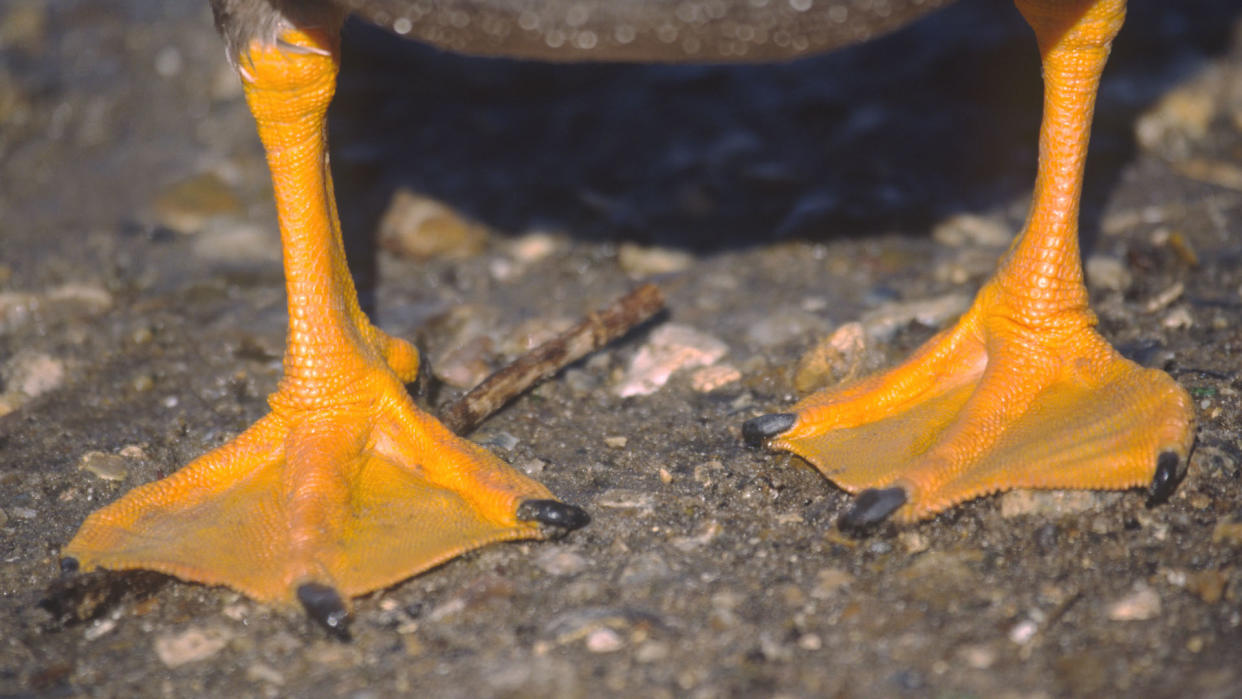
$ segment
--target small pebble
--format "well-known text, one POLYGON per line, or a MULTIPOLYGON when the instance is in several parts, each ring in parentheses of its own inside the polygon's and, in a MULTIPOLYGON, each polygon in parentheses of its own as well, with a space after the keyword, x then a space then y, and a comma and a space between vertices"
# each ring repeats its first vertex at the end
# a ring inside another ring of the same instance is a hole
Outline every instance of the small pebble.
POLYGON ((467 342, 444 354, 443 358, 432 364, 432 371, 435 376, 450 386, 467 389, 475 386, 492 373, 492 368, 489 360, 492 355, 492 343, 487 337, 477 337, 472 341, 467 342))
POLYGON ((1178 306, 1170 311, 1162 320, 1162 325, 1167 328, 1174 329, 1188 329, 1194 325, 1193 317, 1188 308, 1184 306, 1178 306))
POLYGON ((104 618, 96 621, 86 628, 83 634, 84 639, 88 641, 94 641, 113 631, 117 625, 117 620, 109 618, 104 618))
POLYGON ((557 237, 549 233, 541 232, 532 232, 521 236, 514 240, 510 246, 510 251, 514 259, 521 263, 528 264, 534 263, 544 259, 557 252, 561 245, 557 237))
POLYGON ((107 481, 123 481, 127 475, 128 460, 121 456, 98 451, 88 451, 81 458, 79 462, 79 469, 89 472, 101 479, 107 481))
POLYGON ((1149 586, 1143 583, 1137 583, 1132 592, 1109 605, 1107 613, 1109 619, 1117 621, 1149 620, 1161 614, 1161 600, 1157 592, 1149 586))
POLYGON ((1008 636, 1010 641, 1018 645, 1025 645, 1034 637, 1038 630, 1037 622, 1027 619, 1018 623, 1010 629, 1008 636))
POLYGON ((690 379, 692 388, 696 391, 704 393, 711 392, 741 379, 741 372, 730 364, 720 364, 699 369, 692 373, 690 379))
POLYGON ((1158 312, 1166 308, 1179 299, 1184 292, 1184 284, 1180 281, 1175 283, 1149 300, 1144 309, 1150 313, 1158 312))
POLYGON ((649 513, 654 508, 654 496, 648 492, 619 488, 614 488, 606 491, 596 498, 596 505, 600 507, 622 509, 641 510, 649 513))
POLYGON ((2 368, 3 382, 6 387, 23 395, 28 398, 34 398, 54 390, 64 382, 66 373, 64 362, 44 353, 20 353, 2 368))
POLYGON ((1007 492, 1001 498, 1001 517, 1010 518, 1022 516, 1061 517, 1090 510, 1100 505, 1098 495, 1090 491, 1044 491, 1020 489, 1007 492))
POLYGON ((722 525, 716 520, 711 520, 696 534, 691 536, 677 537, 671 540, 672 546, 678 550, 684 552, 689 552, 705 546, 715 539, 723 529, 722 525))
POLYGON ((661 247, 644 247, 631 243, 621 244, 618 254, 618 261, 623 271, 633 279, 637 279, 683 271, 693 263, 694 257, 688 253, 661 247))
POLYGON ((970 668, 984 670, 989 668, 995 663, 997 656, 997 652, 991 647, 984 645, 968 645, 958 649, 958 654, 970 668))
POLYGON ((528 475, 535 476, 543 472, 544 468, 547 466, 547 462, 537 458, 524 459, 515 464, 522 472, 528 475))
POLYGON ((1230 578, 1224 571, 1216 570, 1203 570, 1188 575, 1185 582, 1186 589, 1194 593, 1207 604, 1214 604, 1222 599, 1230 578))
POLYGON ((93 314, 99 314, 111 308, 114 302, 112 294, 101 286, 82 283, 68 283, 50 290, 47 295, 51 301, 68 303, 78 305, 93 314))
POLYGON ((798 646, 803 649, 812 651, 822 649, 822 638, 817 634, 809 633, 801 636, 798 640, 798 646))
POLYGON ((281 672, 262 662, 256 662, 247 667, 245 674, 247 679, 252 681, 261 682, 277 686, 283 686, 285 682, 284 676, 281 672))
POLYGON ((379 239, 382 246, 395 254, 417 260, 436 258, 460 259, 479 254, 486 246, 490 233, 485 226, 469 220, 447 205, 407 189, 399 189, 394 194, 379 224, 379 239))
POLYGON ((758 640, 760 652, 768 659, 775 662, 786 662, 790 660, 792 656, 790 649, 777 637, 772 632, 764 631, 759 634, 758 640))
POLYGON ((179 633, 159 636, 154 640, 154 649, 161 662, 170 669, 190 663, 204 660, 213 656, 225 647, 232 638, 232 634, 224 628, 209 628, 205 629, 193 627, 179 633))
POLYGON ((586 636, 586 646, 589 651, 593 653, 607 653, 614 652, 621 649, 624 645, 624 641, 618 633, 607 627, 595 629, 586 636))
POLYGON ((1215 544, 1222 543, 1234 546, 1242 546, 1242 520, 1231 518, 1224 518, 1217 522, 1213 530, 1211 541, 1215 544))
POLYGON ((929 548, 929 543, 926 536, 918 532, 910 531, 906 532, 902 532, 898 538, 908 554, 914 554, 921 553, 929 548))
POLYGON ((625 448, 628 442, 628 438, 624 436, 611 436, 603 438, 605 445, 614 449, 620 449, 625 448))
POLYGON ((520 265, 506 258, 498 257, 488 261, 488 270, 492 278, 500 282, 507 282, 517 278, 521 271, 520 265))
POLYGON ((666 384, 674 372, 680 369, 709 366, 720 360, 728 350, 727 344, 717 338, 685 325, 668 323, 655 330, 645 345, 637 352, 616 391, 619 396, 624 397, 651 394, 666 384))
POLYGON ((727 609, 732 610, 742 605, 746 600, 745 596, 738 592, 730 590, 723 590, 712 594, 711 601, 713 607, 719 609, 727 609))
POLYGON ((445 618, 459 614, 466 609, 466 601, 460 597, 455 597, 438 605, 427 614, 427 618, 431 621, 439 621, 445 618))
POLYGON ((862 324, 858 322, 850 322, 841 326, 817 344, 800 358, 794 375, 794 388, 802 395, 828 385, 832 382, 848 379, 859 372, 868 349, 868 339, 862 324))
POLYGON ((227 605, 221 609, 221 614, 226 617, 235 621, 243 621, 251 610, 247 604, 239 602, 227 605))
POLYGON ((1086 274, 1088 285, 1094 288, 1123 292, 1129 289, 1132 283, 1132 276, 1122 261, 1113 257, 1097 254, 1088 258, 1085 264, 1086 274))
POLYGON ((642 663, 653 663, 665 660, 669 656, 670 650, 667 644, 657 641, 648 641, 639 646, 635 652, 635 661, 642 663))

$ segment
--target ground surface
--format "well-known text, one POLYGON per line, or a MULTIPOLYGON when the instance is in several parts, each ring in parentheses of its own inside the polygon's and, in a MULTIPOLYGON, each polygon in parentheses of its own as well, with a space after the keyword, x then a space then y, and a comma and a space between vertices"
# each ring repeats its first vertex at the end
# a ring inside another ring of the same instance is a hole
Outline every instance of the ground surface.
MULTIPOLYGON (((129 576, 112 588, 134 592, 78 624, 38 606, 58 571, 56 554, 88 512, 229 438, 262 414, 279 374, 285 302, 263 157, 203 2, 18 0, 0 8, 0 449, 0 694, 132 696, 389 696, 400 690, 427 696, 883 696, 1234 695, 1242 681, 1242 380, 1242 34, 1236 2, 1135 3, 1105 82, 1094 137, 1084 225, 1094 301, 1104 333, 1133 358, 1167 369, 1195 396, 1201 427, 1188 478, 1167 505, 1146 509, 1143 494, 985 497, 925 523, 850 539, 832 525, 848 498, 796 459, 743 448, 738 424, 795 397, 792 366, 820 337, 863 317, 879 337, 851 362, 870 367, 893 362, 933 331, 890 304, 939 300, 925 321, 949 322, 955 294, 973 294, 1022 217, 1033 167, 1039 74, 1029 33, 1002 2, 966 2, 894 37, 848 52, 787 66, 734 68, 546 67, 443 56, 351 28, 334 135, 343 211, 361 244, 394 187, 406 184, 490 225, 484 241, 423 262, 378 254, 378 319, 393 332, 421 339, 444 377, 469 376, 520 351, 520 341, 603 304, 653 270, 671 300, 667 318, 719 340, 741 378, 709 392, 689 370, 648 396, 617 397, 627 366, 661 324, 649 326, 518 401, 472 435, 594 515, 592 525, 560 542, 493 546, 359 601, 350 645, 226 590, 129 576)), ((440 404, 459 390, 448 385, 425 398, 440 404)))

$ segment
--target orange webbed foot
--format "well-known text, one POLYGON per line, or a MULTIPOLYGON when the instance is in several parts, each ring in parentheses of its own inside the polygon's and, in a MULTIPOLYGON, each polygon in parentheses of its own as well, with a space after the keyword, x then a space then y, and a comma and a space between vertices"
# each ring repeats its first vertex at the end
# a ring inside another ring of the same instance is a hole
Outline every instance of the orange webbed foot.
POLYGON ((291 606, 296 600, 321 621, 334 618, 324 601, 334 594, 344 599, 392 584, 474 548, 497 541, 545 537, 584 525, 587 517, 580 509, 557 502, 548 490, 475 445, 457 437, 413 406, 400 381, 385 367, 379 367, 331 405, 311 410, 289 410, 279 393, 272 398, 273 411, 233 441, 197 459, 168 478, 138 488, 90 516, 62 554, 77 560, 84 570, 147 568, 203 583, 228 585, 259 601, 291 606))
POLYGON ((1165 497, 1185 469, 1193 432, 1193 415, 1188 394, 1165 373, 1143 368, 1118 355, 1091 327, 1086 313, 1073 333, 1032 332, 1008 321, 990 286, 981 293, 974 308, 952 329, 935 337, 903 365, 849 386, 808 397, 785 413, 761 416, 742 426, 747 441, 800 455, 847 492, 859 494, 854 507, 841 524, 861 528, 894 515, 901 521, 924 519, 965 500, 1012 488, 1117 489, 1148 486, 1153 500, 1165 497))

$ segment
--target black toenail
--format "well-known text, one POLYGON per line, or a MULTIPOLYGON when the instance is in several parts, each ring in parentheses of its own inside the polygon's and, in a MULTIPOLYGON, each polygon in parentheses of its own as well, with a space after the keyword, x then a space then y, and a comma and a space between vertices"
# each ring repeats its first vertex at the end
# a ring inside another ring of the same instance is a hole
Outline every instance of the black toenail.
POLYGON ((347 642, 350 638, 348 627, 348 614, 341 596, 333 587, 319 583, 305 583, 297 588, 297 597, 309 616, 324 627, 330 634, 339 640, 347 642))
POLYGON ((65 557, 60 560, 61 575, 68 576, 76 574, 79 571, 80 567, 79 561, 73 557, 65 557))
POLYGON ((903 488, 897 486, 884 489, 866 489, 856 497, 852 508, 840 519, 840 526, 844 529, 864 529, 881 522, 907 502, 907 494, 903 488))
POLYGON ((797 417, 794 413, 778 413, 763 415, 744 422, 742 426, 742 434, 744 442, 749 446, 756 447, 762 446, 767 439, 778 435, 790 429, 796 421, 797 417))
POLYGON ((515 513, 518 519, 524 521, 534 521, 556 529, 563 533, 578 529, 588 524, 591 520, 590 516, 581 508, 552 499, 537 499, 523 501, 515 513))
POLYGON ((1165 502, 1172 495, 1181 479, 1179 468, 1182 462, 1181 458, 1175 452, 1163 452, 1158 458, 1156 470, 1149 488, 1149 495, 1147 501, 1147 506, 1151 507, 1165 502))

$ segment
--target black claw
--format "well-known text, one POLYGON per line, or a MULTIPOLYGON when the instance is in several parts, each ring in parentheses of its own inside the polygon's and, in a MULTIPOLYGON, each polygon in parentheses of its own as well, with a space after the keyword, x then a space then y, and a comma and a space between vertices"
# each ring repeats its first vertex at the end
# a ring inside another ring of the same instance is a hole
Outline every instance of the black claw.
POLYGON ((60 567, 62 576, 70 576, 75 574, 79 571, 80 567, 79 561, 75 558, 66 556, 60 560, 60 567))
POLYGON ((348 612, 340 595, 333 587, 319 583, 305 583, 297 588, 297 597, 309 616, 325 628, 332 636, 342 641, 348 641, 350 637, 348 626, 348 612))
POLYGON ((1172 495, 1181 479, 1180 467, 1182 460, 1175 452, 1163 452, 1158 458, 1155 474, 1149 487, 1149 494, 1147 502, 1147 506, 1151 507, 1165 502, 1172 495))
POLYGON ((903 488, 897 486, 884 489, 866 489, 857 496, 851 509, 841 518, 840 523, 841 528, 858 530, 867 528, 883 521, 899 508, 907 502, 907 494, 903 488))
POLYGON ((742 426, 742 434, 744 442, 749 446, 754 447, 762 446, 770 438, 776 436, 790 429, 796 421, 797 417, 794 413, 777 413, 763 415, 744 422, 742 426))
POLYGON ((535 521, 564 533, 578 529, 589 523, 591 519, 587 512, 578 507, 555 500, 549 499, 537 499, 523 501, 515 513, 518 519, 524 521, 535 521))

